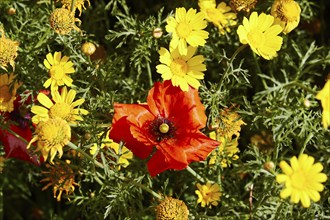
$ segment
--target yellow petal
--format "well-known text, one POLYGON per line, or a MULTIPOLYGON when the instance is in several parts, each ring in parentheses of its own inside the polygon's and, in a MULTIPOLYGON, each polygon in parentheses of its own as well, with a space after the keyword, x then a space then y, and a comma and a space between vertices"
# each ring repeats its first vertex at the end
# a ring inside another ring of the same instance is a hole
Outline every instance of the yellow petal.
POLYGON ((43 105, 49 109, 50 108, 53 106, 53 102, 43 93, 39 93, 37 97, 37 100, 43 105))

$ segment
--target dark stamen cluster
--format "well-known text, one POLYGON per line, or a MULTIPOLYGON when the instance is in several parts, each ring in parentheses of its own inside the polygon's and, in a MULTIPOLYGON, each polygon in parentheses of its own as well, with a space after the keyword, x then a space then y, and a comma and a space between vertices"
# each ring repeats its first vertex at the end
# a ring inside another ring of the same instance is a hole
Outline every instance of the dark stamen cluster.
POLYGON ((176 127, 175 129, 174 123, 167 119, 162 117, 158 117, 152 121, 148 123, 148 130, 157 142, 161 142, 160 141, 169 139, 174 137, 175 135, 176 127), (160 126, 165 123, 169 126, 168 132, 164 133, 163 134, 160 130, 160 126))

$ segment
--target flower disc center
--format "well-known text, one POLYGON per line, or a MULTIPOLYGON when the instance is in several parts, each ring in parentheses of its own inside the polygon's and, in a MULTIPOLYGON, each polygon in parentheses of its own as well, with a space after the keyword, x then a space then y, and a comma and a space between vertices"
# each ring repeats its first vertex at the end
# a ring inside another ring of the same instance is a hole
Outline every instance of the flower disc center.
POLYGON ((51 70, 50 68, 50 73, 51 77, 57 80, 59 80, 63 79, 63 78, 65 74, 62 66, 58 65, 54 65, 56 66, 52 66, 51 70))
POLYGON ((298 189, 306 189, 306 187, 308 187, 307 183, 307 179, 305 174, 303 174, 305 173, 301 171, 298 171, 294 172, 294 173, 291 178, 292 182, 292 186, 298 189))
POLYGON ((185 76, 187 72, 188 68, 187 62, 180 58, 177 59, 173 60, 173 61, 170 66, 170 68, 173 74, 180 76, 185 76))
POLYGON ((51 117, 59 117, 63 119, 68 121, 70 116, 71 110, 71 108, 69 104, 65 103, 56 103, 50 108, 49 113, 51 117))
POLYGON ((178 35, 180 38, 184 38, 184 39, 188 37, 190 34, 192 30, 191 29, 190 25, 186 22, 180 22, 177 26, 176 30, 178 35))
POLYGON ((46 122, 41 123, 37 129, 39 130, 40 137, 41 141, 47 143, 49 147, 50 146, 54 146, 59 144, 61 145, 65 145, 71 138, 71 133, 70 126, 62 119, 58 118, 54 118, 54 119, 49 120, 46 122))
POLYGON ((261 32, 257 30, 249 32, 247 36, 250 43, 253 47, 257 48, 264 44, 265 40, 265 38, 264 33, 261 32))

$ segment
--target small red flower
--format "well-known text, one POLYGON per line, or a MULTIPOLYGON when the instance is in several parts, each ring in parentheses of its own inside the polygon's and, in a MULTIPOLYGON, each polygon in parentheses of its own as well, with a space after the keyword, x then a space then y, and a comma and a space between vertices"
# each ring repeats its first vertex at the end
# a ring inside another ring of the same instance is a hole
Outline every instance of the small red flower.
POLYGON ((212 150, 219 146, 219 142, 213 140, 209 138, 201 132, 199 130, 205 127, 207 118, 204 112, 205 109, 200 100, 197 90, 190 88, 188 92, 183 92, 179 87, 173 87, 170 81, 166 81, 162 83, 157 82, 149 92, 147 99, 147 104, 121 104, 115 103, 114 107, 115 112, 111 131, 109 137, 117 142, 124 141, 126 147, 130 149, 134 154, 142 159, 146 159, 153 151, 154 145, 156 149, 148 162, 148 169, 152 177, 168 169, 181 170, 187 167, 191 162, 204 160, 212 150))

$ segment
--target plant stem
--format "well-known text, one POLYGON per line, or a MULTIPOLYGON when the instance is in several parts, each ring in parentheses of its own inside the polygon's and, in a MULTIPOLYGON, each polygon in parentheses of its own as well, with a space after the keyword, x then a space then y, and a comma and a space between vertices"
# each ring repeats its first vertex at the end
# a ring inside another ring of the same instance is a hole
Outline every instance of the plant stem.
POLYGON ((220 87, 221 89, 221 85, 224 83, 222 83, 225 78, 227 78, 229 71, 231 68, 233 62, 237 55, 246 47, 247 47, 247 44, 244 44, 242 45, 236 49, 236 50, 233 54, 229 61, 228 62, 228 66, 226 70, 222 76, 220 80, 220 87))
POLYGON ((160 200, 162 200, 162 196, 152 190, 144 185, 134 181, 130 180, 129 182, 136 186, 137 186, 146 191, 152 195, 156 198, 160 200))
POLYGON ((147 62, 147 70, 149 81, 149 86, 152 87, 153 86, 152 75, 151 71, 150 64, 151 63, 147 62))
POLYGON ((104 165, 100 163, 96 160, 94 159, 80 148, 71 142, 70 142, 66 145, 73 149, 79 152, 80 153, 86 158, 91 161, 97 166, 103 169, 104 169, 104 165))
POLYGON ((74 11, 74 7, 75 3, 76 0, 72 0, 71 2, 71 6, 70 11, 73 12, 74 11))
POLYGON ((200 182, 205 183, 205 181, 203 177, 202 177, 191 168, 192 167, 187 166, 186 170, 189 172, 199 180, 200 182))
POLYGON ((17 138, 23 142, 28 145, 29 142, 18 134, 10 129, 9 129, 6 127, 1 127, 9 133, 13 135, 17 138))

